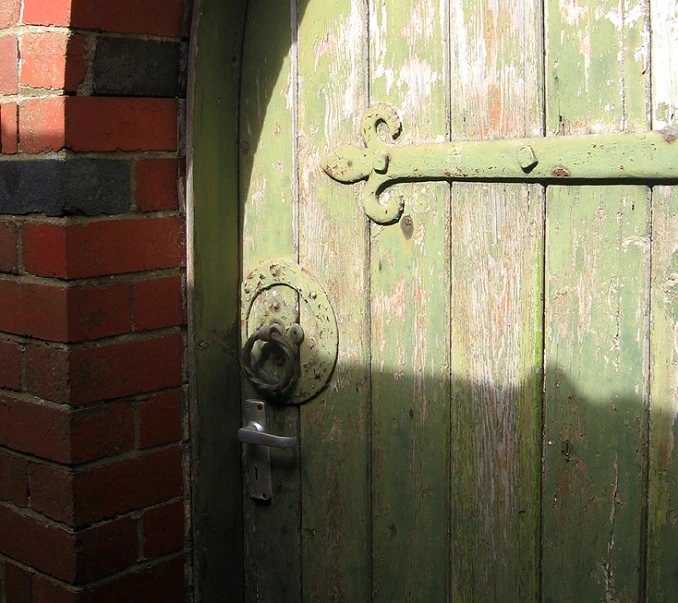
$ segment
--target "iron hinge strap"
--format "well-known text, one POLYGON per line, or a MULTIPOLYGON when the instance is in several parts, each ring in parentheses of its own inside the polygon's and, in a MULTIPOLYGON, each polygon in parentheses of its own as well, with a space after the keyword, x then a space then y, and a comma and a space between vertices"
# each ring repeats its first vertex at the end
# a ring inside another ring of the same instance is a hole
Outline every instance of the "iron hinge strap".
POLYGON ((678 130, 666 129, 660 132, 544 137, 507 140, 430 143, 398 146, 384 141, 378 131, 380 124, 385 124, 393 138, 397 138, 401 130, 401 122, 394 108, 384 103, 378 103, 367 110, 362 119, 362 134, 366 148, 345 145, 327 154, 322 161, 322 169, 334 179, 343 183, 352 183, 367 179, 362 195, 366 214, 377 223, 386 224, 397 221, 403 212, 403 200, 394 196, 384 205, 379 202, 379 194, 390 185, 403 181, 454 180, 541 182, 627 181, 650 182, 678 181, 678 144, 673 144, 678 136, 678 130))

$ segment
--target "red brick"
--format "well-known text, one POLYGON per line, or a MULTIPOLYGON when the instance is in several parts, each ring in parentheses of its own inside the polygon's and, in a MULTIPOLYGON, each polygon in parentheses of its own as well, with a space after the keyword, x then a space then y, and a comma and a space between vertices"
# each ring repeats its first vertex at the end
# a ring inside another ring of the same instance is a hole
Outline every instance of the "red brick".
POLYGON ((74 473, 56 465, 32 463, 29 468, 30 504, 31 508, 55 520, 71 526, 75 526, 75 515, 73 494, 74 482, 74 473))
POLYGON ((71 471, 56 465, 33 463, 29 469, 31 508, 53 519, 75 528, 159 503, 181 496, 183 488, 182 463, 182 450, 178 447, 148 453, 135 458, 119 460, 106 465, 71 471))
POLYGON ((129 401, 121 401, 75 412, 72 416, 71 421, 72 432, 71 439, 72 449, 70 459, 72 463, 82 463, 110 456, 114 456, 134 449, 134 421, 132 405, 129 401))
POLYGON ((175 159, 152 159, 137 161, 136 166, 136 205, 142 211, 152 211, 176 209, 178 205, 177 182, 179 161, 175 159))
POLYGON ((0 94, 17 94, 19 91, 19 45, 16 36, 6 36, 0 39, 0 65, 2 65, 2 69, 0 69, 0 94))
POLYGON ((32 594, 33 596, 32 603, 80 603, 82 600, 80 592, 71 589, 44 576, 38 574, 34 576, 32 594))
POLYGON ((0 534, 0 541, 4 553, 14 558, 51 574, 58 578, 77 584, 101 578, 133 565, 137 561, 138 551, 138 534, 136 523, 129 517, 122 518, 85 529, 75 534, 32 517, 27 517, 16 511, 0 507, 0 525, 7 534, 0 534), (11 535, 20 542, 10 542, 11 535))
POLYGON ((186 597, 184 579, 183 557, 178 557, 147 566, 140 570, 97 583, 77 590, 66 586, 42 575, 34 575, 33 580, 33 596, 32 603, 118 603, 122 600, 126 603, 184 603, 186 597))
POLYGON ((150 340, 128 342, 87 349, 63 350, 29 344, 25 352, 26 386, 28 391, 42 398, 57 402, 78 405, 179 386, 182 382, 182 367, 183 345, 179 334, 150 340))
POLYGON ((119 576, 77 589, 71 588, 38 574, 33 577, 33 596, 32 603, 118 603, 122 600, 126 603, 184 603, 186 596, 184 578, 183 558, 178 557, 147 566, 137 571, 119 576))
POLYGON ((173 99, 89 97, 77 97, 73 96, 66 99, 66 146, 76 151, 141 151, 158 150, 173 151, 177 149, 178 100, 173 99))
POLYGON ((5 565, 5 581, 6 603, 32 603, 32 574, 20 567, 8 561, 5 565))
POLYGON ((15 154, 18 150, 18 107, 16 103, 5 103, 0 106, 0 152, 3 154, 15 154))
POLYGON ((162 502, 180 496, 183 488, 182 465, 182 452, 180 448, 173 448, 165 450, 156 451, 143 456, 88 470, 81 473, 76 473, 74 479, 74 504, 76 525, 81 525, 113 517, 119 514, 162 502))
POLYGON ((17 226, 14 222, 7 220, 0 220, 0 272, 12 273, 16 272, 18 267, 17 248, 17 226))
POLYGON ((69 362, 70 358, 67 350, 31 344, 26 347, 24 354, 26 377, 26 387, 28 391, 44 399, 55 402, 66 403, 70 401, 71 393, 69 362))
POLYGON ((22 101, 19 106, 19 141, 21 150, 28 153, 36 153, 61 150, 64 146, 66 126, 66 96, 56 96, 47 98, 31 99, 22 101))
POLYGON ((145 0, 141 3, 137 0, 122 0, 103 2, 99 0, 73 0, 72 15, 72 27, 80 29, 91 29, 112 32, 141 33, 178 37, 181 33, 184 10, 184 0, 145 0))
POLYGON ((0 330, 20 335, 55 341, 68 341, 67 306, 67 292, 64 288, 31 283, 14 280, 0 280, 0 297, 3 301, 3 310, 0 314, 0 330))
POLYGON ((42 276, 65 278, 67 273, 66 240, 66 227, 54 224, 24 224, 22 231, 23 241, 23 256, 25 267, 28 272, 42 276))
POLYGON ((70 35, 58 32, 43 32, 39 33, 26 33, 23 37, 21 45, 21 84, 27 86, 68 91, 73 93, 84 79, 86 66, 85 61, 85 37, 80 35, 70 35))
POLYGON ((139 406, 139 428, 140 448, 147 448, 164 444, 178 442, 181 438, 181 394, 178 390, 157 395, 146 401, 141 402, 139 406))
POLYGON ((21 0, 0 0, 0 28, 3 28, 15 25, 18 22, 20 14, 21 0))
POLYGON ((183 549, 185 537, 184 532, 184 516, 183 501, 178 501, 161 507, 147 510, 144 516, 144 558, 153 558, 183 549))
POLYGON ((4 396, 0 396, 0 445, 19 451, 37 455, 43 458, 66 462, 70 460, 70 439, 69 412, 37 403, 4 396))
POLYGON ((0 505, 0 549, 5 555, 50 574, 60 579, 70 581, 76 576, 76 561, 74 553, 75 537, 72 533, 41 520, 32 517, 28 517, 17 511, 0 505))
POLYGON ((170 277, 158 278, 135 283, 133 287, 134 295, 134 306, 135 330, 141 331, 185 324, 185 318, 183 304, 181 276, 172 276, 170 277))
POLYGON ((0 388, 19 390, 21 389, 21 346, 14 342, 0 340, 0 388))
POLYGON ((131 566, 137 561, 138 553, 138 532, 136 524, 130 517, 125 517, 95 526, 77 533, 77 565, 75 583, 82 583, 104 577, 131 566))
POLYGON ((27 506, 28 502, 28 489, 27 462, 20 457, 0 451, 0 500, 7 501, 20 506, 27 506))
POLYGON ((184 241, 183 222, 178 218, 149 218, 134 220, 130 219, 98 221, 83 225, 68 225, 36 224, 26 225, 23 230, 24 266, 29 273, 41 276, 55 276, 72 279, 180 267, 184 261, 184 241))
POLYGON ((99 400, 115 398, 178 386, 182 383, 182 363, 183 347, 181 337, 177 335, 150 340, 129 342, 91 349, 72 351, 71 363, 72 404, 81 404, 99 400))
POLYGON ((125 333, 131 331, 131 316, 129 287, 128 283, 115 283, 110 285, 78 287, 68 290, 68 341, 74 342, 95 339, 125 333))
POLYGON ((73 0, 24 0, 23 23, 35 25, 43 25, 66 26, 70 24, 71 5, 73 0))
POLYGON ((176 557, 145 568, 137 572, 126 574, 104 582, 84 591, 82 598, 76 603, 119 603, 123 601, 127 603, 184 603, 186 596, 184 576, 184 557, 176 557))

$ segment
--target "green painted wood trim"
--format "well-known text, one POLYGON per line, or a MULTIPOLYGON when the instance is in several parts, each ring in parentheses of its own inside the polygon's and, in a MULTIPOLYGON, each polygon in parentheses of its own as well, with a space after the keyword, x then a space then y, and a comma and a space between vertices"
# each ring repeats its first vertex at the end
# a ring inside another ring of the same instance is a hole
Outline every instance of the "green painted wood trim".
MULTIPOLYGON (((450 340, 450 273, 447 258, 450 245, 450 188, 447 183, 397 185, 388 192, 397 198, 402 194, 408 203, 408 215, 397 228, 370 227, 371 305, 372 466, 373 565, 372 602, 449 601, 449 570, 450 565, 449 460, 450 340)), ((402 116, 407 142, 431 140, 447 130, 449 111, 449 62, 446 49, 450 22, 448 2, 437 3, 418 0, 385 3, 370 0, 370 29, 369 72, 371 101, 387 100, 404 109, 402 116), (390 86, 390 74, 401 74, 397 85, 390 86)))
MULTIPOLYGON (((292 75, 290 49, 292 44, 290 3, 265 0, 250 0, 244 36, 240 99, 239 133, 240 163, 240 196, 243 231, 242 246, 242 262, 244 275, 272 259, 296 262, 295 196, 293 192, 294 155, 293 140, 293 107, 286 94, 281 94, 281 82, 290 82, 292 75)), ((270 448, 273 494, 268 504, 261 504, 244 494, 245 568, 245 600, 249 603, 281 601, 299 602, 302 594, 300 547, 301 500, 300 495, 300 442, 291 449, 270 448)), ((277 407, 271 403, 268 408, 268 431, 279 436, 299 436, 299 408, 277 407)), ((297 306, 297 293, 289 287, 279 287, 280 304, 290 307, 297 306)), ((252 335, 252 326, 242 322, 242 341, 252 335)), ((258 397, 250 385, 244 380, 244 397, 258 397)), ((293 280, 283 272, 282 280, 293 280)))
POLYGON ((678 575, 675 570, 678 565, 678 529, 675 510, 678 493, 675 441, 678 429, 676 423, 678 412, 678 189, 674 187, 654 187, 653 192, 652 256, 652 306, 650 362, 651 390, 649 495, 647 602, 667 602, 673 600, 678 589, 678 575))
MULTIPOLYGON (((369 368, 369 309, 366 303, 366 289, 369 285, 368 227, 355 191, 348 187, 338 187, 318 169, 310 169, 335 140, 348 142, 359 125, 360 111, 367 103, 367 46, 364 42, 368 27, 366 2, 351 0, 299 0, 298 5, 298 76, 297 101, 299 256, 299 262, 320 280, 329 295, 339 327, 338 363, 329 386, 319 397, 301 407, 302 485, 302 536, 303 602, 338 601, 370 602, 371 542, 369 460, 370 409, 369 368)), ((312 318, 302 308, 301 325, 312 318)))
MULTIPOLYGON (((456 182, 452 185, 451 216, 451 359, 452 375, 451 422, 451 602, 458 603, 474 601, 533 602, 539 601, 539 553, 540 539, 542 358, 543 348, 542 316, 544 188, 536 184, 456 182)), ((543 100, 542 3, 538 0, 499 0, 495 2, 461 1, 451 29, 451 142, 482 141, 474 144, 489 146, 492 139, 542 136, 543 100), (480 77, 469 77, 468 72, 484 74, 480 77)), ((520 169, 513 154, 508 157, 520 169)))
MULTIPOLYGON (((644 483, 646 457, 643 447, 647 414, 647 314, 649 310, 650 229, 651 212, 649 188, 640 186, 551 186, 547 187, 545 289, 545 369, 542 600, 546 603, 565 601, 642 601, 642 519, 646 493, 644 483)), ((575 3, 545 1, 545 47, 546 135, 614 134, 648 130, 647 52, 636 52, 648 34, 647 3, 635 2, 621 6, 613 0, 581 0, 575 3)))
POLYGON ((240 56, 247 0, 197 0, 193 17, 187 128, 188 172, 187 195, 188 199, 187 234, 188 241, 189 357, 191 392, 190 420, 193 458, 191 475, 192 501, 193 564, 195 601, 214 603, 227 600, 236 603, 243 600, 242 515, 240 468, 241 448, 234 434, 240 425, 238 346, 239 303, 238 297, 240 233, 238 211, 238 182, 237 127, 240 56))

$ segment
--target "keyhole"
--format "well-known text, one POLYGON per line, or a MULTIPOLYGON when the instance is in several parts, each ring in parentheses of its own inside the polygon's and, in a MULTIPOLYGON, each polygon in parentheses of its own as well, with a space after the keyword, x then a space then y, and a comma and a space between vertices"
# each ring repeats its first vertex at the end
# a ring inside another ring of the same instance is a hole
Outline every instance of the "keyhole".
POLYGON ((259 472, 258 467, 256 464, 254 467, 254 476, 256 481, 260 480, 259 479, 259 472))

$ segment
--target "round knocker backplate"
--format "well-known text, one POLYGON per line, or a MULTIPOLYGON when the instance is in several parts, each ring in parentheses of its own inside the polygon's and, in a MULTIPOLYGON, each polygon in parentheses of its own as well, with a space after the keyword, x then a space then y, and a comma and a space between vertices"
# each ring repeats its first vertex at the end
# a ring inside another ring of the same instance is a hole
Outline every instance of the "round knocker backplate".
POLYGON ((267 382, 276 388, 286 379, 287 369, 283 344, 253 342, 243 365, 248 361, 258 364, 254 381, 244 368, 245 375, 259 392, 274 403, 285 405, 296 405, 309 401, 321 392, 329 382, 337 360, 338 344, 338 331, 335 317, 326 293, 315 279, 297 264, 284 260, 275 260, 263 264, 246 275, 242 287, 242 335, 246 348, 254 335, 262 329, 279 326, 287 342, 297 353, 297 372, 291 385, 281 393, 271 394, 262 382, 267 382), (262 351, 269 349, 271 358, 261 357, 257 347, 262 351), (300 339, 295 330, 304 332, 300 339))

